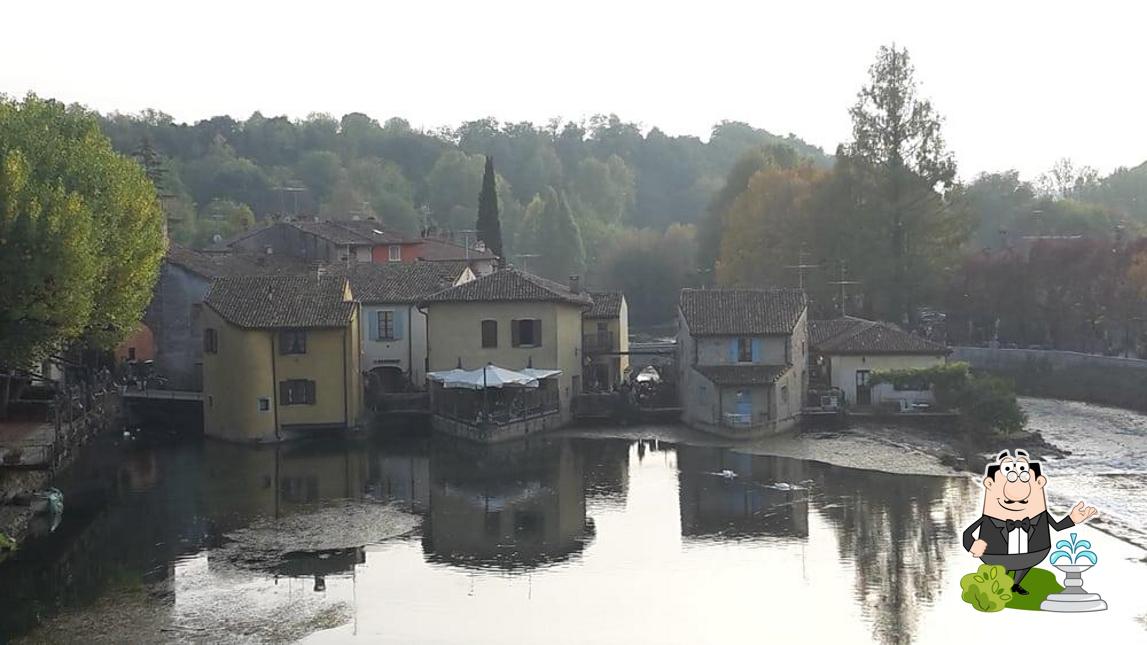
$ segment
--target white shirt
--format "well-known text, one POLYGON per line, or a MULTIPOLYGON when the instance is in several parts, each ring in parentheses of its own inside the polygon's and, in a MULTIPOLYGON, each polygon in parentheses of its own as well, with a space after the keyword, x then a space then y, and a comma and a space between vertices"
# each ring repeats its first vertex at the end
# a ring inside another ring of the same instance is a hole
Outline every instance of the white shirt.
POLYGON ((1027 531, 1021 528, 1016 528, 1008 533, 1008 554, 1019 554, 1028 553, 1028 535, 1027 531))

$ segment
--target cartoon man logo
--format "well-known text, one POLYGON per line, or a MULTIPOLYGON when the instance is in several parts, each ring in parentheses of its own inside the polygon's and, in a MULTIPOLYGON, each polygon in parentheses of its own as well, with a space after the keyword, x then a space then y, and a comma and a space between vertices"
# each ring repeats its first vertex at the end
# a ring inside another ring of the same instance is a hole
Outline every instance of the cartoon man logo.
POLYGON ((983 515, 963 532, 963 547, 987 564, 1004 566, 1013 576, 1012 592, 1024 595, 1030 593, 1019 584, 1029 570, 1043 561, 1050 551, 1051 543, 1049 527, 1061 531, 1088 520, 1097 514, 1097 510, 1080 501, 1067 516, 1057 521, 1048 513, 1045 494, 1046 478, 1041 473, 1040 463, 1031 461, 1026 451, 1016 449, 1014 458, 1007 450, 1000 452, 994 464, 989 464, 985 471, 983 515), (973 533, 979 529, 978 539, 973 539, 973 533))

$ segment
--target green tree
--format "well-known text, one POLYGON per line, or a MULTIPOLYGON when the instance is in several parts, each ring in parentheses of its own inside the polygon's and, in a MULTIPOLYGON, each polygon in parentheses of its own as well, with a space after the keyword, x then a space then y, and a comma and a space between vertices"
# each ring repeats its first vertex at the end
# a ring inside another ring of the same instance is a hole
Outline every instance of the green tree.
POLYGON ((329 151, 311 151, 306 153, 300 158, 297 172, 298 176, 312 193, 318 201, 322 202, 329 198, 337 183, 342 175, 342 162, 338 155, 329 151))
POLYGON ((523 225, 524 229, 520 246, 521 252, 538 255, 536 259, 529 260, 528 268, 533 272, 551 279, 564 282, 570 275, 581 275, 585 269, 585 251, 580 229, 565 196, 552 188, 548 188, 543 196, 536 196, 527 209, 523 225))
POLYGON ((95 348, 111 348, 134 329, 150 297, 164 249, 162 212, 152 183, 138 163, 115 152, 91 113, 30 95, 22 101, 0 100, 0 264, 0 303, 0 367, 7 375, 62 343, 78 339, 95 348))
POLYGON ((478 240, 482 241, 489 250, 499 257, 503 256, 502 237, 499 216, 496 186, 496 178, 492 156, 486 155, 481 189, 478 201, 478 213, 476 227, 478 240))
POLYGON ((428 177, 430 193, 429 205, 434 218, 438 225, 455 229, 461 229, 470 226, 474 219, 476 210, 475 195, 480 193, 484 163, 481 157, 476 155, 472 156, 457 150, 452 150, 443 154, 434 165, 428 177))
MULTIPOLYGON (((908 320, 923 287, 918 277, 931 267, 920 266, 918 260, 930 257, 912 248, 915 244, 939 241, 949 215, 959 214, 939 200, 955 181, 956 166, 952 155, 947 151, 941 132, 942 120, 928 100, 918 96, 918 86, 907 50, 893 47, 880 47, 876 61, 869 70, 869 83, 862 88, 850 113, 853 124, 853 136, 844 153, 860 164, 853 165, 865 198, 858 207, 867 211, 869 223, 882 239, 884 252, 874 251, 876 257, 887 257, 888 270, 880 272, 879 295, 882 315, 894 320, 908 320)), ((959 246, 964 240, 945 235, 942 242, 945 247, 959 246)))
POLYGON ((216 199, 209 203, 196 218, 195 235, 195 247, 200 248, 208 246, 219 240, 224 240, 249 230, 255 225, 255 218, 253 212, 249 206, 225 199, 216 199))

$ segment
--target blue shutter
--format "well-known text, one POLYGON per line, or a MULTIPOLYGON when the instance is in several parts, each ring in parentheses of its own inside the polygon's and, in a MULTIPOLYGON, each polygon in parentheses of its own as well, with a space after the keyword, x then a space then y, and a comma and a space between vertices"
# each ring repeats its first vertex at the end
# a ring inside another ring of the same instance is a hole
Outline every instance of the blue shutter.
POLYGON ((735 338, 730 339, 730 363, 737 363, 739 358, 738 353, 738 338, 734 337, 735 338))
POLYGON ((369 323, 368 338, 373 341, 378 340, 378 310, 371 310, 369 313, 369 323))
POLYGON ((752 361, 755 363, 760 363, 763 359, 763 339, 759 338, 752 338, 752 361))
POLYGON ((406 312, 399 310, 393 311, 393 335, 396 340, 400 340, 403 338, 404 326, 406 316, 406 312))

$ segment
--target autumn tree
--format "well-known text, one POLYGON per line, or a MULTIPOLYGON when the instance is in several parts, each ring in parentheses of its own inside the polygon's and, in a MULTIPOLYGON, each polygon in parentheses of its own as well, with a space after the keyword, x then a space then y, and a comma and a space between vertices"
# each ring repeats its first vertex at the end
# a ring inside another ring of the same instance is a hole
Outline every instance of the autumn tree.
POLYGON ((529 262, 528 267, 530 271, 557 281, 566 281, 570 275, 581 275, 585 270, 585 251, 580 229, 565 195, 549 187, 544 196, 538 195, 527 208, 518 245, 520 252, 538 256, 529 262))

